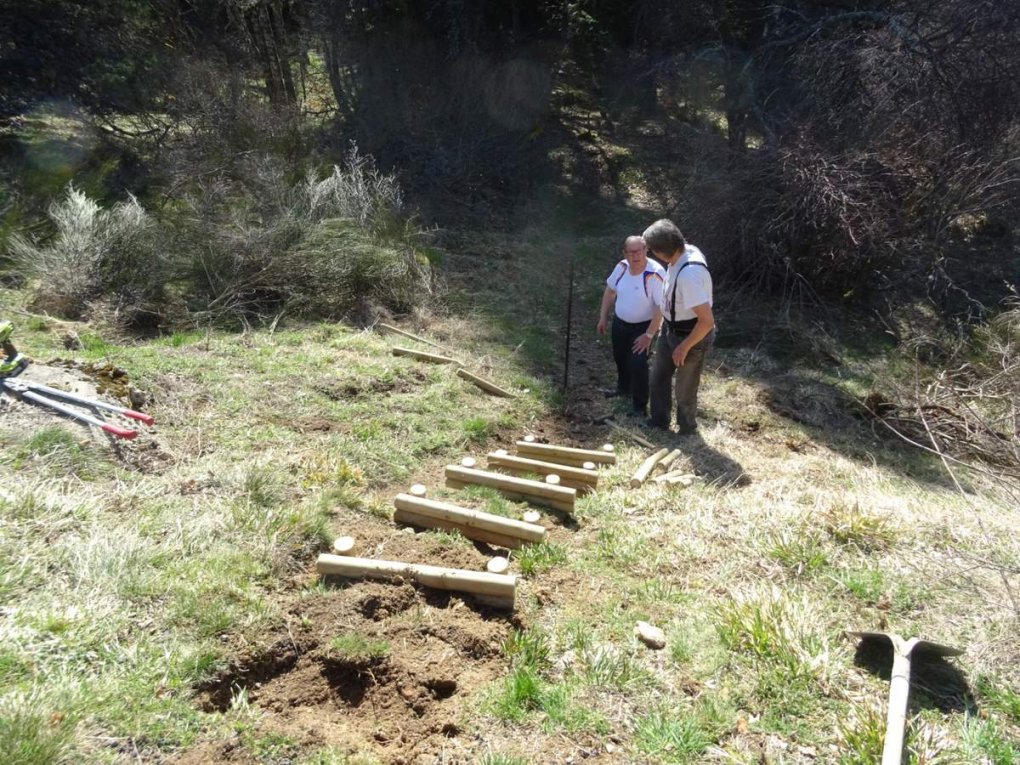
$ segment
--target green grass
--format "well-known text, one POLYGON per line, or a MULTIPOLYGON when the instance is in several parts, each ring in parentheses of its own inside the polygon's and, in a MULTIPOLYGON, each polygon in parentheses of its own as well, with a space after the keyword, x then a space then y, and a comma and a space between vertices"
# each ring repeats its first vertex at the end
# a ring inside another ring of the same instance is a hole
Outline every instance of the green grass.
POLYGON ((567 561, 567 550, 561 545, 549 542, 544 542, 537 544, 526 544, 516 553, 516 559, 522 573, 527 576, 542 572, 567 561))

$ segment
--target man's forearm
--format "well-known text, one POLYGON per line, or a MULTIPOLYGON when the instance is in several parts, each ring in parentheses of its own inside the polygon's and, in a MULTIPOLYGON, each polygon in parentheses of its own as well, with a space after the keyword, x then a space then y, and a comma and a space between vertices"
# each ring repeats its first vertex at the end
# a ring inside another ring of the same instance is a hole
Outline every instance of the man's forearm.
POLYGON ((615 292, 610 288, 606 286, 602 299, 600 310, 600 320, 608 320, 609 311, 615 300, 615 292))
POLYGON ((707 317, 699 316, 695 326, 681 344, 685 346, 688 350, 698 344, 702 340, 711 332, 715 325, 713 317, 707 317))

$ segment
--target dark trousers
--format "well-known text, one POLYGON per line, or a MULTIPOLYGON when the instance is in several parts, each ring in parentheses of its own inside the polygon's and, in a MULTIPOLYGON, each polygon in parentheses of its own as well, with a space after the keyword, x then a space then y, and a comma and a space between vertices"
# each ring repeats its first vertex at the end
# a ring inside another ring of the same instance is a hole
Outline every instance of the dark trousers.
POLYGON ((650 375, 650 418, 653 425, 669 429, 672 399, 675 394, 678 434, 691 434, 697 430, 696 414, 698 389, 705 360, 713 345, 715 334, 715 328, 689 351, 683 367, 676 367, 672 359, 673 350, 688 336, 688 332, 675 332, 664 325, 664 330, 660 333, 652 363, 650 375))
POLYGON ((632 347, 636 339, 647 331, 651 322, 628 323, 614 316, 611 332, 613 354, 618 374, 617 390, 631 395, 635 411, 643 414, 649 398, 649 370, 647 353, 633 353, 632 347))

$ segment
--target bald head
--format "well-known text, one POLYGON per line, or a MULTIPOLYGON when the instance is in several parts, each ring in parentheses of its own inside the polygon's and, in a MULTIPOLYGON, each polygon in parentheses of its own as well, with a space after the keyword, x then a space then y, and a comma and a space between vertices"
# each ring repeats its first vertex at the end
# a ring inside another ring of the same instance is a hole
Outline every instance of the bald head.
POLYGON ((635 235, 631 235, 626 238, 623 246, 624 256, 628 262, 631 273, 636 274, 644 270, 647 263, 645 239, 641 236, 635 235))

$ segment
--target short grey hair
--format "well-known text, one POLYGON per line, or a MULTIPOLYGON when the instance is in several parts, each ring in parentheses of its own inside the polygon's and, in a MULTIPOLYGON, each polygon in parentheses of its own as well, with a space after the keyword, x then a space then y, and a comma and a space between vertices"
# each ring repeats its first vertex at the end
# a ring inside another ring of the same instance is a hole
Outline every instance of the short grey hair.
POLYGON ((644 230, 643 237, 649 249, 655 252, 671 255, 685 248, 686 244, 685 238, 679 228, 671 221, 667 219, 660 219, 644 230))
POLYGON ((640 235, 630 235, 624 240, 622 248, 625 251, 629 245, 636 242, 640 242, 643 248, 647 245, 644 240, 640 235))

